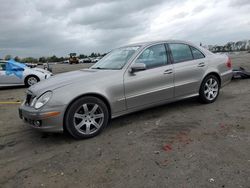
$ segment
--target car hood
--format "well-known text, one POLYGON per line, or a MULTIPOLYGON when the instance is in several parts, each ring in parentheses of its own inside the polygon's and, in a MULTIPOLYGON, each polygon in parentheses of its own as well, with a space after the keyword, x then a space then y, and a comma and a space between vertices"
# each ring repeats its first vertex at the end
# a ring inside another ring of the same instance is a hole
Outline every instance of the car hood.
POLYGON ((89 84, 92 82, 97 82, 97 81, 107 77, 113 75, 115 70, 104 70, 86 69, 82 69, 82 70, 67 72, 68 73, 63 73, 53 76, 46 80, 44 80, 34 85, 29 88, 29 91, 36 95, 39 95, 49 90, 54 90, 65 86, 71 84, 79 84, 83 85, 83 83, 85 83, 89 84))

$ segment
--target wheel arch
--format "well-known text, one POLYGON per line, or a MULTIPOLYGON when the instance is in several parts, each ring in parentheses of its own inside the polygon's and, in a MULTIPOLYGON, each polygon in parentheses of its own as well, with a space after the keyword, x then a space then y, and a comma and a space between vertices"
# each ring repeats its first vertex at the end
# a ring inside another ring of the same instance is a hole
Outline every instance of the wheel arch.
POLYGON ((212 75, 216 76, 218 78, 220 87, 221 87, 221 83, 222 81, 220 76, 219 73, 218 73, 214 71, 212 72, 210 72, 204 76, 200 85, 201 88, 202 83, 207 76, 212 75))
POLYGON ((28 78, 31 77, 36 77, 39 83, 40 79, 39 76, 38 76, 34 74, 29 74, 25 76, 24 80, 24 84, 26 84, 28 78))
POLYGON ((38 78, 39 82, 40 80, 39 76, 38 76, 34 74, 28 74, 30 75, 26 75, 24 79, 25 80, 28 78, 33 76, 34 77, 38 78))
POLYGON ((109 116, 109 120, 110 120, 112 115, 110 114, 112 113, 111 106, 107 98, 104 96, 100 94, 96 93, 85 93, 87 94, 83 94, 76 97, 70 101, 70 102, 67 106, 63 116, 63 128, 65 125, 65 118, 66 114, 68 111, 70 106, 77 100, 83 97, 95 97, 103 101, 107 107, 108 108, 109 116))

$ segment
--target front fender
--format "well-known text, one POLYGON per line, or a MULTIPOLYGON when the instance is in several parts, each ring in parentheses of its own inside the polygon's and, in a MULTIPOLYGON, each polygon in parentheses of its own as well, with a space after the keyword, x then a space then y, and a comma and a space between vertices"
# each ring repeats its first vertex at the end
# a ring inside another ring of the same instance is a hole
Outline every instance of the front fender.
POLYGON ((124 94, 123 84, 118 84, 115 86, 111 86, 107 87, 98 85, 99 87, 95 86, 95 84, 91 84, 85 85, 82 88, 79 82, 78 85, 73 84, 69 85, 53 90, 53 94, 51 99, 47 105, 52 106, 60 105, 61 106, 65 106, 64 111, 65 112, 68 107, 69 103, 70 104, 76 99, 83 96, 94 96, 98 97, 108 103, 110 108, 111 114, 120 112, 126 110, 126 106, 124 94))

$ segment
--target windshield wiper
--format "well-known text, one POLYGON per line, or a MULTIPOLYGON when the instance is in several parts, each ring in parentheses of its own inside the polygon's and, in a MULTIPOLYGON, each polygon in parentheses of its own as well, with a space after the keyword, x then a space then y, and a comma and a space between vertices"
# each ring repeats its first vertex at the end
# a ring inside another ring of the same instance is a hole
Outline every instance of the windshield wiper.
POLYGON ((94 67, 92 68, 90 69, 104 69, 106 68, 96 67, 94 67))
POLYGON ((118 70, 120 69, 114 68, 110 68, 96 67, 92 67, 94 68, 90 68, 93 69, 106 70, 118 70))

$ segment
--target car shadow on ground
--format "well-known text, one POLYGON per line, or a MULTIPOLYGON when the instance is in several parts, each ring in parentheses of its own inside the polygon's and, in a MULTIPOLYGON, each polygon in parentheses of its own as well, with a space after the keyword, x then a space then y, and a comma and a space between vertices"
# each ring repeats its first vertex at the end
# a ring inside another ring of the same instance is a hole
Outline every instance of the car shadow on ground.
POLYGON ((43 132, 32 129, 34 128, 29 128, 31 129, 26 130, 24 134, 22 135, 27 135, 24 137, 28 138, 25 142, 33 141, 32 142, 32 143, 39 147, 39 145, 49 144, 51 146, 56 145, 67 144, 72 142, 77 141, 77 140, 73 138, 69 135, 65 133, 62 132, 58 133, 51 133, 43 132))
POLYGON ((135 124, 139 123, 141 121, 146 121, 146 120, 150 121, 150 120, 159 118, 159 119, 164 116, 170 111, 182 108, 190 108, 203 105, 197 100, 199 99, 195 97, 193 98, 185 99, 178 101, 170 103, 165 104, 147 109, 140 111, 136 112, 126 115, 116 118, 111 121, 109 126, 105 129, 105 132, 113 131, 111 130, 114 129, 122 127, 127 125, 133 122, 135 124))

